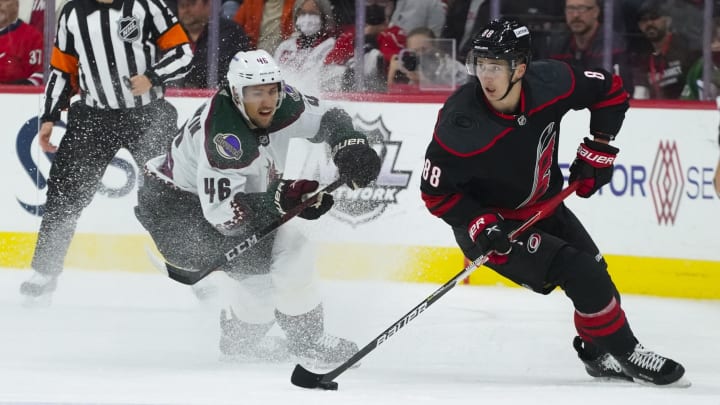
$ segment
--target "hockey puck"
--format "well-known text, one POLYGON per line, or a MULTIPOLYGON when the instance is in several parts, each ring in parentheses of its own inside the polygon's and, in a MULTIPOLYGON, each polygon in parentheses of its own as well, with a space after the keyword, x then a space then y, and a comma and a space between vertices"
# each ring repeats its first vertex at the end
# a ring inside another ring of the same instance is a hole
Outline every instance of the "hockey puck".
POLYGON ((326 390, 337 390, 338 388, 338 383, 333 381, 329 381, 325 382, 326 381, 319 381, 318 384, 318 388, 320 388, 326 390))

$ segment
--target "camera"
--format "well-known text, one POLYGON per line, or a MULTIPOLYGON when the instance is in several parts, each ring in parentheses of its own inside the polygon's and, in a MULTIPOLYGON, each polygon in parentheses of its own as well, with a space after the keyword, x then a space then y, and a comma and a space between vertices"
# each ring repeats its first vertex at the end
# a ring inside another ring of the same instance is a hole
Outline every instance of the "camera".
POLYGON ((399 55, 400 62, 404 69, 408 71, 415 71, 418 67, 419 62, 417 53, 411 50, 403 49, 399 55))

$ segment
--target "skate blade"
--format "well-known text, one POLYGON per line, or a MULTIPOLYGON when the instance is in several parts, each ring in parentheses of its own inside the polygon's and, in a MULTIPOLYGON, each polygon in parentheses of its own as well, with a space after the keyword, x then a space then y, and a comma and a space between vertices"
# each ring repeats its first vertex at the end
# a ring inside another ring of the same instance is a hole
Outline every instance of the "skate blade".
POLYGON ((626 383, 631 384, 634 382, 632 378, 613 377, 603 376, 601 377, 593 377, 593 380, 596 381, 607 383, 626 383))
POLYGON ((690 380, 685 377, 681 377, 681 378, 674 382, 669 384, 661 385, 653 384, 653 383, 641 380, 636 380, 639 384, 653 387, 658 388, 689 388, 692 384, 690 380))

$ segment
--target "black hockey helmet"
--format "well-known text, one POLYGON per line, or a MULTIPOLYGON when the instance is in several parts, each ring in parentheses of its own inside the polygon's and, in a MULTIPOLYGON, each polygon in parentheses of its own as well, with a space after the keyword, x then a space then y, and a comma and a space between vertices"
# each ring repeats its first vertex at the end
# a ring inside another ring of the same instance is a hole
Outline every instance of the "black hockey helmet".
POLYGON ((488 25, 481 29, 472 42, 473 46, 466 59, 466 64, 469 74, 475 76, 475 65, 478 58, 500 59, 507 60, 511 64, 511 69, 515 70, 517 62, 529 64, 531 57, 531 36, 528 28, 515 19, 502 17, 491 21, 488 25))

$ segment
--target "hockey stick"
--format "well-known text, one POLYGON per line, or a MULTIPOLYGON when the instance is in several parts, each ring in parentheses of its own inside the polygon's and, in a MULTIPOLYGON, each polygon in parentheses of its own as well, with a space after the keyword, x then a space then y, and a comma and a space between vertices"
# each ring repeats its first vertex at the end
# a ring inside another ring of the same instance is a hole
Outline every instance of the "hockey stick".
POLYGON ((165 262, 164 264, 170 278, 183 284, 192 285, 198 282, 211 273, 218 270, 228 263, 233 261, 246 251, 277 229, 282 225, 316 202, 319 195, 324 192, 329 193, 333 191, 346 182, 342 179, 337 179, 298 205, 289 210, 283 215, 260 230, 251 234, 243 241, 233 247, 205 269, 201 270, 196 270, 184 269, 175 265, 165 262))
MULTIPOLYGON (((484 255, 477 258, 450 280, 412 309, 368 344, 338 367, 325 374, 314 373, 297 364, 291 376, 291 381, 294 385, 305 388, 319 388, 327 390, 336 390, 339 386, 333 380, 368 354, 396 334, 411 321, 417 317, 430 306, 458 284, 462 280, 473 272, 488 260, 488 255, 484 255)), ((537 212, 520 226, 509 234, 509 238, 514 241, 518 235, 524 232, 539 220, 548 216, 560 203, 577 189, 579 183, 575 182, 550 199, 541 204, 537 212)))

